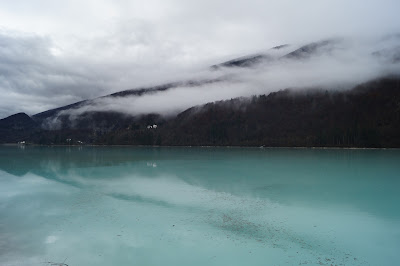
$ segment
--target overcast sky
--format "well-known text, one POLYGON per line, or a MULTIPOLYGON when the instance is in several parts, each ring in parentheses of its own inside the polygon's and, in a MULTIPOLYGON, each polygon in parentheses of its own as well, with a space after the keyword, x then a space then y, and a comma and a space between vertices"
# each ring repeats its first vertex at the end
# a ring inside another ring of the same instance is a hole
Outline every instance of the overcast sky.
POLYGON ((19 112, 25 112, 30 115, 66 104, 144 85, 150 85, 194 76, 210 65, 239 56, 264 51, 273 46, 288 43, 305 43, 333 37, 376 36, 400 32, 400 0, 310 0, 298 1, 278 0, 274 1, 262 0, 204 0, 200 1, 186 0, 84 0, 55 1, 51 0, 0 0, 0 118, 19 112))

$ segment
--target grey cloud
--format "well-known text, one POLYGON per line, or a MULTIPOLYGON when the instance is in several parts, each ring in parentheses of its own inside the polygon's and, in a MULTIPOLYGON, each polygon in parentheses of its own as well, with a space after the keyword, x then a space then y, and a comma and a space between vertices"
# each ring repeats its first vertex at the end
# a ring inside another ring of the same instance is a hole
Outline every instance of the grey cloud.
MULTIPOLYGON (((17 112, 25 112, 31 115, 43 111, 82 100, 96 97, 114 92, 139 86, 145 84, 156 84, 165 80, 177 78, 185 71, 165 70, 168 66, 157 68, 153 67, 160 63, 152 59, 157 57, 147 54, 141 55, 142 51, 138 51, 139 55, 130 57, 122 55, 113 57, 113 53, 108 56, 94 55, 99 51, 103 50, 107 52, 116 46, 118 51, 122 50, 124 40, 115 40, 121 44, 111 44, 108 48, 104 41, 101 48, 93 46, 87 48, 89 57, 79 55, 71 57, 55 55, 53 51, 56 47, 50 38, 16 33, 0 32, 0 91, 2 98, 0 105, 0 117, 4 117, 17 112), (133 57, 148 56, 150 62, 140 65, 133 57), (151 77, 156 74, 157 78, 151 77)), ((134 48, 127 48, 126 54, 132 52, 134 48)))
POLYGON ((0 35, 0 92, 2 95, 2 102, 3 109, 7 109, 8 113, 1 113, 2 116, 19 111, 25 111, 28 113, 43 110, 43 108, 54 107, 60 104, 64 104, 90 96, 94 96, 92 92, 86 92, 81 88, 88 87, 92 88, 96 86, 82 74, 74 70, 73 66, 67 66, 62 62, 57 60, 51 53, 51 41, 46 38, 35 36, 8 35, 4 33, 0 35))

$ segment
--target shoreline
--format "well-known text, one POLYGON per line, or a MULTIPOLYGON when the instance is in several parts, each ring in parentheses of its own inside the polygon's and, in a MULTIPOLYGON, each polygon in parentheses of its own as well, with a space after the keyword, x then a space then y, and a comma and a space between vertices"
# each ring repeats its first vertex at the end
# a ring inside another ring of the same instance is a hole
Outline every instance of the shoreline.
POLYGON ((258 146, 260 147, 252 146, 215 146, 207 145, 203 146, 199 145, 200 146, 190 145, 181 145, 177 146, 169 145, 133 145, 129 144, 105 145, 98 144, 76 145, 71 145, 55 144, 51 145, 31 144, 4 143, 1 143, 0 146, 15 146, 46 147, 116 147, 139 148, 237 148, 244 149, 242 148, 257 149, 312 149, 319 150, 317 149, 326 150, 334 149, 337 150, 400 150, 400 148, 392 147, 383 147, 379 148, 367 147, 323 147, 315 146, 311 147, 303 146, 298 147, 282 146, 258 146))

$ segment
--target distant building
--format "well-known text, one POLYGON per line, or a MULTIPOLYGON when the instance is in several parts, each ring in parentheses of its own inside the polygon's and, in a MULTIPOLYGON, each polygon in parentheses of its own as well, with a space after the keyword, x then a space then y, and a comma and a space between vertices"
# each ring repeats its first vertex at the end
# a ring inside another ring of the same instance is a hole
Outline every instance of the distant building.
POLYGON ((149 125, 148 124, 147 129, 156 129, 158 127, 155 123, 154 125, 149 125))

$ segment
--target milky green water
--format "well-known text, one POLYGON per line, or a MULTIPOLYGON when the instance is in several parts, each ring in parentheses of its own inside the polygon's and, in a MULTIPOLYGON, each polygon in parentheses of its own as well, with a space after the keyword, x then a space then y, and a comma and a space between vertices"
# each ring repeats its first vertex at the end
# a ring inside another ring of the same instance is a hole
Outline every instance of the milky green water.
POLYGON ((115 147, 4 147, 0 148, 0 265, 70 265, 320 265, 400 265, 400 150, 251 149, 233 148, 149 148, 115 147))

